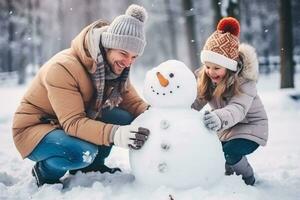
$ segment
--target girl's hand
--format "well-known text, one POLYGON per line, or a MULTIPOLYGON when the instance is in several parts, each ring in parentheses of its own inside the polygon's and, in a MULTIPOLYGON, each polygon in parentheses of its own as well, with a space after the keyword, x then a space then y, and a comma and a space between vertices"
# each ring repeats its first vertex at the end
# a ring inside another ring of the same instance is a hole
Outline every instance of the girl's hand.
POLYGON ((214 131, 217 131, 221 129, 221 125, 222 125, 220 118, 213 112, 205 111, 203 120, 205 125, 208 129, 210 129, 214 131))

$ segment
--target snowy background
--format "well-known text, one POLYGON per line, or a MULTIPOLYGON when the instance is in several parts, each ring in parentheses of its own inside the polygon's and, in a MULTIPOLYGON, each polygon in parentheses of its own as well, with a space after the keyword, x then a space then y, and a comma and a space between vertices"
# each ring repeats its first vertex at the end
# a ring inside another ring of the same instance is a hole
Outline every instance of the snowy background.
MULTIPOLYGON (((245 185, 240 177, 234 176, 224 177, 220 182, 209 189, 195 188, 184 190, 176 190, 162 186, 158 188, 146 188, 135 183, 130 168, 128 156, 128 151, 118 148, 114 148, 106 164, 110 166, 117 166, 122 168, 123 172, 111 175, 111 174, 90 173, 84 174, 79 173, 72 177, 66 177, 67 188, 62 189, 62 185, 58 184, 54 185, 46 185, 40 188, 35 185, 35 181, 31 175, 31 169, 34 163, 29 160, 22 160, 13 143, 11 129, 12 118, 20 99, 25 91, 28 84, 21 86, 17 86, 11 82, 0 86, 0 103, 1 107, 0 112, 0 199, 50 199, 119 199, 129 200, 140 199, 147 199, 168 200, 172 198, 175 200, 183 199, 184 200, 196 199, 249 200, 258 199, 265 200, 269 199, 276 200, 300 200, 300 137, 300 101, 294 101, 288 95, 299 92, 300 84, 300 75, 298 72, 295 76, 296 89, 289 89, 285 90, 279 89, 279 73, 271 73, 273 74, 261 76, 258 85, 258 91, 266 108, 269 119, 270 134, 268 143, 266 147, 261 147, 249 156, 249 160, 254 167, 257 184, 253 187, 245 185)), ((140 92, 143 85, 143 79, 146 73, 137 71, 133 74, 133 82, 140 92)))
POLYGON ((83 27, 97 19, 111 20, 116 16, 125 11, 129 4, 137 3, 143 6, 148 10, 149 16, 147 27, 147 44, 144 55, 135 64, 144 68, 139 71, 135 70, 132 75, 135 86, 141 92, 145 71, 170 58, 181 60, 193 69, 199 65, 195 63, 195 55, 199 59, 199 52, 207 37, 215 30, 214 19, 219 7, 223 8, 221 14, 228 5, 229 0, 212 1, 198 0, 131 0, 119 1, 117 5, 115 0, 100 1, 96 0, 61 0, 57 1, 49 0, 0 0, 0 142, 0 200, 12 199, 16 200, 31 199, 118 199, 131 200, 138 199, 179 200, 199 199, 246 200, 250 199, 273 200, 300 200, 300 101, 295 101, 290 98, 291 94, 300 93, 300 37, 296 37, 300 34, 300 1, 291 0, 292 25, 294 37, 294 61, 296 62, 295 89, 280 89, 280 77, 279 70, 280 60, 279 55, 282 50, 279 43, 280 34, 280 25, 279 4, 286 1, 273 1, 263 0, 241 1, 231 0, 230 3, 239 3, 239 8, 241 27, 241 41, 251 44, 255 47, 260 58, 260 72, 266 75, 261 75, 258 85, 258 91, 267 111, 270 131, 267 147, 261 147, 248 158, 254 168, 257 184, 253 187, 245 185, 239 176, 224 177, 218 184, 209 189, 194 188, 187 190, 176 190, 162 186, 158 188, 146 188, 134 182, 129 163, 128 151, 118 148, 114 148, 106 164, 113 167, 117 166, 122 168, 123 172, 112 175, 95 173, 81 174, 71 177, 65 177, 67 187, 63 190, 61 185, 46 185, 38 189, 31 174, 31 169, 34 163, 29 160, 22 160, 13 143, 11 129, 12 118, 17 106, 29 83, 31 78, 43 63, 60 50, 70 46, 70 42, 83 27), (188 16, 194 16, 194 26, 196 33, 193 38, 187 36, 185 22, 188 16), (183 3, 193 2, 193 6, 183 9, 183 3), (189 53, 189 46, 196 46, 196 52, 189 53), (218 6, 213 6, 212 2, 217 3, 218 6))

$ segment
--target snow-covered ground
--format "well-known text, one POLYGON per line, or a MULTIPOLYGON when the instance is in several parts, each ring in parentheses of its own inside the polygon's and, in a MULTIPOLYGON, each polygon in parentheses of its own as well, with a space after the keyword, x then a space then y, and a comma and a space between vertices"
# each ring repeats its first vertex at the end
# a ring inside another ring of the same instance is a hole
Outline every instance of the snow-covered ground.
MULTIPOLYGON (((249 160, 253 166, 258 181, 255 187, 247 186, 242 182, 241 177, 234 176, 224 177, 220 182, 210 189, 195 188, 186 190, 176 190, 162 186, 159 188, 147 188, 136 184, 130 170, 128 155, 128 151, 114 147, 112 154, 107 161, 107 165, 112 166, 120 166, 124 172, 111 175, 98 173, 78 174, 72 177, 66 177, 65 181, 69 184, 64 190, 60 184, 52 185, 46 185, 40 188, 37 187, 31 174, 31 168, 34 164, 29 160, 22 160, 14 146, 12 138, 11 127, 12 117, 18 103, 25 90, 26 86, 0 86, 0 103, 1 107, 0 112, 0 199, 47 199, 51 200, 56 199, 115 199, 136 200, 145 199, 168 200, 172 198, 175 200, 203 199, 242 200, 254 199, 269 200, 300 200, 300 194, 300 113, 300 101, 297 102, 289 98, 289 94, 296 92, 296 90, 279 90, 279 74, 273 74, 269 76, 261 76, 258 85, 258 91, 265 105, 269 119, 270 133, 268 143, 266 147, 261 147, 255 152, 249 156, 249 160)), ((140 90, 142 84, 141 81, 143 77, 139 74, 134 80, 140 90)), ((300 73, 295 76, 296 86, 299 94, 300 82, 300 73)))

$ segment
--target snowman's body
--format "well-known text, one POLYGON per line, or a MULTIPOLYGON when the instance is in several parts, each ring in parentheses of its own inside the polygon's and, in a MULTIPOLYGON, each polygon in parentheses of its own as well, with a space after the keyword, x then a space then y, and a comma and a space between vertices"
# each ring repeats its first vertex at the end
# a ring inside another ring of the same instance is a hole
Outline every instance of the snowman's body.
POLYGON ((216 134, 208 131, 202 122, 202 114, 189 108, 196 96, 196 81, 194 76, 190 70, 182 63, 178 61, 172 60, 164 63, 147 73, 144 90, 145 97, 149 102, 152 107, 147 111, 138 117, 133 123, 138 126, 147 128, 151 131, 149 138, 143 147, 137 151, 130 151, 130 161, 132 169, 137 181, 147 185, 156 186, 166 185, 176 188, 189 188, 197 186, 205 187, 214 184, 222 177, 223 173, 224 160, 220 143, 216 134))

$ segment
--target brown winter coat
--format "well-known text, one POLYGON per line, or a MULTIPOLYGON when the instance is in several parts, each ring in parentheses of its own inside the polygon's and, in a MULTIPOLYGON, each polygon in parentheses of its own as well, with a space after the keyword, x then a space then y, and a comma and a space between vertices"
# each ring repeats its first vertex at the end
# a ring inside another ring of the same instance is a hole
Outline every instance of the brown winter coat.
MULTIPOLYGON (((81 33, 72 41, 71 48, 61 51, 44 64, 32 82, 29 88, 25 94, 13 118, 13 137, 16 147, 23 158, 27 157, 47 133, 58 127, 62 128, 67 134, 98 145, 109 145, 109 136, 113 125, 90 119, 86 115, 86 111, 93 95, 94 89, 88 71, 91 71, 94 62, 87 51, 88 31, 95 26, 100 27, 104 25, 102 22, 98 21, 83 29, 81 33), (47 118, 54 118, 59 123, 45 123, 40 120, 44 117, 47 118)), ((120 106, 134 115, 137 116, 143 112, 148 105, 139 97, 133 86, 129 84, 128 91, 123 94, 123 101, 120 106)), ((106 94, 109 92, 106 84, 105 89, 106 94)))
MULTIPOLYGON (((211 107, 221 120, 222 124, 222 128, 218 132, 219 139, 222 141, 227 141, 232 139, 241 138, 252 140, 260 145, 266 145, 268 137, 268 119, 263 105, 257 93, 256 84, 258 73, 258 61, 254 49, 248 45, 241 44, 239 50, 244 57, 244 67, 240 77, 240 87, 241 94, 233 96, 227 99, 214 98, 208 102, 211 107)), ((200 110, 207 102, 197 99, 193 105, 194 109, 200 110)))

